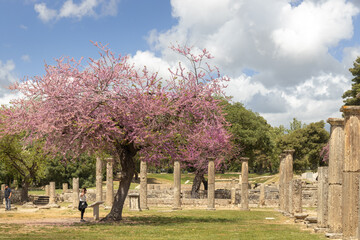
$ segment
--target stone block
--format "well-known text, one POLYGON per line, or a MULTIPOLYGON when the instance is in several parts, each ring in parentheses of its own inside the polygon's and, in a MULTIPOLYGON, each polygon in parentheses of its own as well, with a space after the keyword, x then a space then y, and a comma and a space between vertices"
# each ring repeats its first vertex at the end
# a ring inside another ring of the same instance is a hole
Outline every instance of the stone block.
POLYGON ((358 172, 344 172, 343 175, 342 196, 344 196, 342 199, 342 210, 343 234, 344 238, 352 238, 356 237, 359 219, 358 220, 359 190, 359 176, 360 176, 358 172))
POLYGON ((338 184, 334 185, 329 185, 329 189, 328 210, 329 214, 328 215, 329 233, 341 233, 342 231, 342 205, 341 207, 342 201, 342 186, 338 184))

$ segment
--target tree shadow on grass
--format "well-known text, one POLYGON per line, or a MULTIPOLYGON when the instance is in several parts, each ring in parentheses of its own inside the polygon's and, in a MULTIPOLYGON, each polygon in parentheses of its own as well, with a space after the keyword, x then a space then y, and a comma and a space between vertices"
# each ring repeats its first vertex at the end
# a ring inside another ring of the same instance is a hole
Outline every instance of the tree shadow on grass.
MULTIPOLYGON (((219 222, 220 223, 233 222, 236 220, 230 220, 225 218, 203 217, 187 217, 185 216, 177 217, 155 216, 138 216, 134 217, 124 217, 122 221, 109 223, 101 223, 100 224, 111 225, 118 225, 116 224, 123 225, 142 225, 161 226, 172 225, 190 223, 215 223, 219 222)), ((100 223, 94 223, 94 224, 98 224, 100 223)))

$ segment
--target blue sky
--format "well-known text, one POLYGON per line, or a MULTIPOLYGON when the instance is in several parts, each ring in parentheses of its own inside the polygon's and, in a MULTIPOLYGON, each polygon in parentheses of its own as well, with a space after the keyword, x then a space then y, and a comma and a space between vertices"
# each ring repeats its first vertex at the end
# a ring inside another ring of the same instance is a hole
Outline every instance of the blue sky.
MULTIPOLYGON (((37 75, 43 73, 43 65, 44 61, 50 63, 53 58, 57 58, 63 56, 71 56, 75 58, 86 57, 97 57, 97 49, 90 42, 90 40, 109 44, 109 45, 115 52, 123 54, 135 54, 137 50, 145 50, 149 48, 146 39, 148 32, 153 29, 164 31, 168 29, 177 21, 171 17, 171 7, 169 1, 161 0, 150 1, 130 0, 123 0, 118 5, 117 14, 114 16, 101 16, 95 17, 87 16, 80 18, 66 18, 51 22, 44 23, 37 15, 34 9, 34 2, 18 0, 8 1, 0 0, 0 27, 2 34, 0 41, 0 60, 5 61, 10 59, 14 61, 16 65, 17 73, 19 77, 25 75, 37 75), (26 54, 29 58, 22 59, 26 54)), ((66 1, 49 1, 48 7, 55 7, 66 1)))
POLYGON ((339 0, 266 0, 213 0, 70 0, 0 0, 0 87, 0 103, 6 103, 15 96, 4 88, 12 82, 19 80, 26 76, 43 75, 45 62, 52 64, 54 58, 69 56, 79 59, 81 57, 97 57, 97 50, 89 40, 107 43, 114 52, 131 55, 133 61, 140 66, 146 65, 166 76, 167 68, 172 66, 179 60, 168 48, 171 43, 187 44, 196 47, 209 49, 215 57, 214 63, 219 66, 223 73, 231 77, 227 91, 234 101, 240 101, 247 107, 261 114, 275 127, 281 124, 288 125, 293 116, 306 123, 322 120, 332 117, 341 117, 339 110, 342 104, 341 94, 350 87, 352 77, 348 71, 356 57, 360 55, 360 1, 339 0))

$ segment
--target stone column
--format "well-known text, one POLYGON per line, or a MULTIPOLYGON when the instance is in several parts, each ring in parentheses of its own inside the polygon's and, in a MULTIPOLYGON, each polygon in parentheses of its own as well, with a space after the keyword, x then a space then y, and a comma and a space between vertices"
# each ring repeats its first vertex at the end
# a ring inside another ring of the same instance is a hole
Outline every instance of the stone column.
POLYGON ((236 201, 236 189, 237 188, 233 187, 231 189, 231 204, 234 205, 235 205, 236 201))
POLYGON ((56 195, 55 190, 55 182, 50 182, 50 191, 49 204, 55 204, 55 199, 56 195))
POLYGON ((293 207, 293 214, 303 213, 302 212, 302 183, 301 179, 295 179, 297 180, 292 180, 292 185, 293 207))
POLYGON ((214 160, 216 159, 208 157, 208 188, 207 192, 208 202, 207 210, 215 210, 215 167, 214 160))
POLYGON ((149 209, 147 205, 147 164, 145 161, 141 161, 140 164, 140 208, 143 210, 147 210, 149 209))
POLYGON ((102 161, 100 157, 97 157, 96 160, 96 201, 102 201, 102 168, 102 161))
POLYGON ((318 195, 317 216, 317 223, 319 228, 327 228, 328 226, 328 167, 319 167, 318 170, 318 195))
POLYGON ((345 239, 357 237, 357 231, 359 222, 358 218, 359 210, 358 211, 359 199, 359 183, 360 161, 360 106, 343 106, 341 110, 344 116, 344 159, 343 170, 342 193, 342 220, 343 236, 345 239))
POLYGON ((45 195, 50 197, 50 185, 45 185, 45 195))
POLYGON ((73 208, 78 208, 79 200, 79 178, 73 178, 73 184, 72 182, 73 188, 73 208))
POLYGON ((328 221, 329 229, 331 233, 341 233, 342 231, 342 180, 344 156, 344 118, 330 118, 326 121, 331 125, 330 133, 329 148, 329 161, 328 165, 329 177, 328 176, 329 184, 328 214, 328 221))
POLYGON ((285 154, 284 171, 285 176, 284 177, 284 202, 285 212, 291 214, 292 210, 292 197, 290 193, 291 189, 291 182, 293 178, 293 155, 295 151, 293 150, 285 150, 284 153, 285 154))
POLYGON ((62 185, 63 193, 66 193, 68 190, 68 183, 63 183, 62 185))
POLYGON ((279 207, 280 211, 285 212, 285 177, 286 179, 285 172, 285 159, 286 155, 283 153, 278 157, 280 158, 279 175, 279 207))
POLYGON ((241 194, 241 210, 245 210, 245 211, 249 210, 248 191, 248 162, 249 158, 245 157, 241 157, 240 159, 242 162, 242 175, 241 194))
POLYGON ((260 186, 260 194, 259 203, 259 207, 264 206, 265 206, 265 183, 262 183, 260 186))
POLYGON ((173 210, 181 210, 181 175, 180 162, 178 161, 174 161, 174 203, 173 210))
POLYGON ((2 183, 1 188, 3 199, 3 205, 5 205, 5 200, 4 196, 5 186, 7 184, 3 184, 2 183))
POLYGON ((288 184, 288 198, 289 198, 288 202, 289 204, 288 208, 288 212, 291 216, 292 215, 294 214, 293 209, 293 203, 294 205, 293 200, 293 180, 291 180, 288 184))
POLYGON ((107 164, 106 181, 106 200, 105 204, 108 206, 112 206, 114 197, 113 180, 113 158, 107 158, 107 164))

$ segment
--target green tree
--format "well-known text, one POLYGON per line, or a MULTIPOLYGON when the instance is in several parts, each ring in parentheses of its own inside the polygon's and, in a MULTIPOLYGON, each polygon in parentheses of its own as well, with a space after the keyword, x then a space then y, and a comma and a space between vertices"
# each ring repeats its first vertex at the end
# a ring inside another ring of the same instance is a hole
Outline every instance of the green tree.
POLYGON ((3 136, 0 140, 0 160, 8 175, 10 173, 14 174, 13 179, 17 179, 21 184, 22 188, 21 197, 21 201, 28 201, 28 189, 30 184, 37 181, 44 176, 46 157, 42 150, 42 142, 36 141, 31 144, 25 144, 22 142, 23 136, 19 134, 20 135, 7 135, 3 136))
POLYGON ((293 132, 294 131, 299 129, 307 127, 306 126, 306 124, 301 124, 303 123, 295 118, 294 117, 292 122, 290 122, 290 129, 285 130, 289 133, 293 132))
POLYGON ((325 124, 324 121, 318 121, 320 122, 311 123, 305 127, 295 130, 288 134, 284 135, 278 143, 281 150, 291 149, 295 149, 294 158, 294 169, 298 171, 303 171, 309 169, 316 170, 318 166, 325 164, 321 159, 320 154, 321 150, 327 143, 329 139, 329 134, 324 128, 325 124))
MULTIPOLYGON (((70 159, 66 161, 60 157, 56 157, 48 160, 45 167, 44 176, 41 180, 40 184, 43 185, 47 184, 51 181, 55 181, 57 187, 61 187, 62 183, 67 183, 72 184, 72 178, 78 177, 80 186, 91 187, 95 185, 96 175, 96 161, 95 157, 86 154, 82 154, 76 159, 70 159)), ((102 171, 104 176, 106 171, 102 171)))
POLYGON ((350 90, 348 90, 343 94, 342 98, 345 99, 342 101, 346 104, 344 105, 360 105, 360 98, 357 97, 357 96, 360 92, 360 57, 357 57, 357 58, 353 64, 354 67, 349 69, 349 70, 352 74, 354 77, 352 80, 352 86, 350 90))
POLYGON ((238 156, 245 156, 249 157, 249 168, 256 172, 273 171, 273 151, 275 146, 271 136, 273 135, 272 128, 262 116, 244 107, 242 103, 236 102, 232 104, 226 101, 222 101, 222 109, 226 114, 225 119, 231 124, 228 128, 232 135, 232 141, 234 145, 235 152, 233 154, 233 161, 229 164, 230 170, 239 170, 241 165, 238 160, 238 156))

